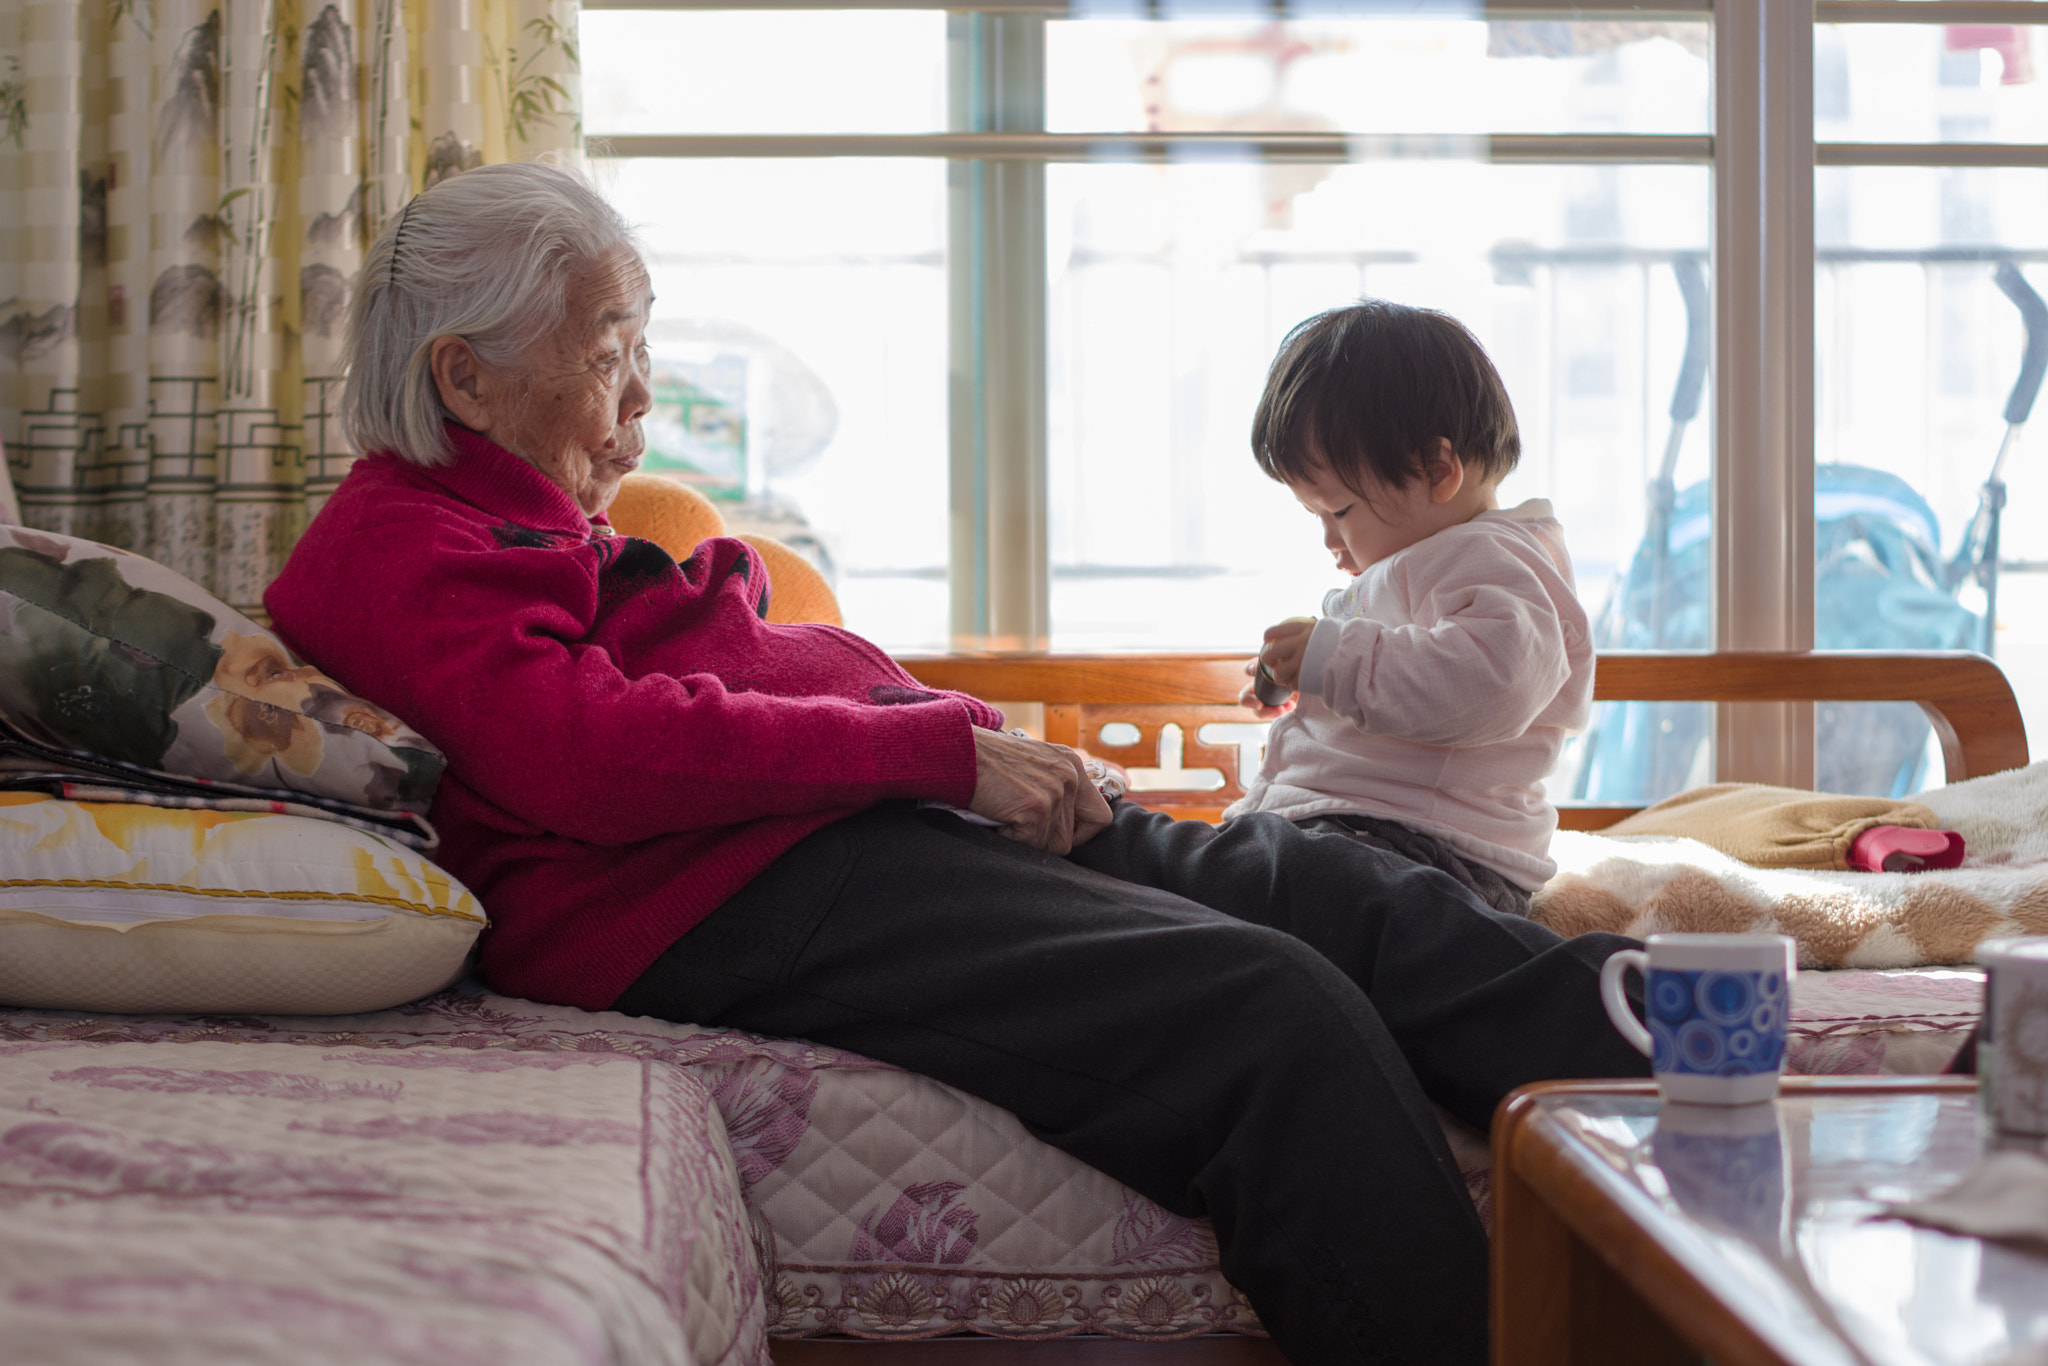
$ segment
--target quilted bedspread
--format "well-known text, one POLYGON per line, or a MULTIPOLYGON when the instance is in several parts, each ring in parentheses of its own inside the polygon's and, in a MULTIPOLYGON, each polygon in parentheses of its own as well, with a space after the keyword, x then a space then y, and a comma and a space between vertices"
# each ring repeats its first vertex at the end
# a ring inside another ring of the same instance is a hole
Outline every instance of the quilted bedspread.
MULTIPOLYGON (((468 985, 401 1009, 362 1017, 158 1019, 0 1010, 0 1341, 38 1362, 662 1363, 765 1366, 767 1336, 919 1337, 963 1331, 1023 1339, 1092 1332, 1142 1339, 1260 1330, 1249 1307, 1221 1276, 1207 1224, 1180 1219, 1031 1137, 1010 1114, 915 1074, 817 1045, 502 998, 468 985)), ((1805 973, 1796 981, 1791 1066, 1805 1072, 1934 1071, 1976 1017, 1979 974, 1967 971, 1805 973)), ((1491 1195, 1483 1138, 1453 1129, 1452 1143, 1483 1213, 1491 1195)))
POLYGON ((1981 1012, 1984 971, 1974 966, 1876 971, 1801 972, 1793 983, 1793 1007, 1787 1051, 1787 1070, 1806 1075, 1927 1075, 1941 1072, 1965 1041, 1981 1012))
POLYGON ((457 1048, 290 1047, 253 1041, 243 1029, 199 1026, 164 1040, 61 1036, 6 1044, 0 1078, 0 1359, 42 1363, 406 1362, 458 1364, 762 1362, 759 1295, 730 1157, 705 1078, 627 1055, 487 1053, 457 1048))
POLYGON ((1151 1339, 1259 1327, 1247 1304, 1222 1278, 1208 1225, 1177 1218, 1028 1135, 1011 1115, 929 1080, 837 1049, 499 997, 471 984, 401 1009, 356 1017, 181 1019, 0 1010, 0 1341, 45 1334, 53 1363, 134 1360, 133 1343, 175 1330, 186 1356, 152 1348, 149 1361, 766 1363, 766 1335, 925 1336, 964 1330, 1024 1338, 1090 1331, 1151 1339))

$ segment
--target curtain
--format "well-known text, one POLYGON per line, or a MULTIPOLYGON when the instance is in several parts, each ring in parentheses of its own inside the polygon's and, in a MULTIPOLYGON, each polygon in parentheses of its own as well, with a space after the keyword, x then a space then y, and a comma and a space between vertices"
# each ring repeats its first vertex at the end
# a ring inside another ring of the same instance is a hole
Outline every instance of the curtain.
POLYGON ((483 162, 580 155, 576 0, 0 0, 0 430, 25 524, 116 544, 163 562, 252 613, 305 523, 352 461, 334 420, 350 284, 368 241, 413 192, 483 162))

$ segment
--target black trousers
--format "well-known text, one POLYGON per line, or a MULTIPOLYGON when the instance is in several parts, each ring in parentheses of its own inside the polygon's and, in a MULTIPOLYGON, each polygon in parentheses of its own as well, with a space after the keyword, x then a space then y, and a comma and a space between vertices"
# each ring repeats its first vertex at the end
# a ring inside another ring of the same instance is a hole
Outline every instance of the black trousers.
POLYGON ((615 1004, 625 1012, 814 1040, 910 1068, 1013 1111, 1033 1133, 1180 1214, 1212 1219, 1226 1276, 1245 1293, 1291 1363, 1482 1363, 1487 1349, 1487 1242, 1428 1100, 1483 1128, 1509 1089, 1540 1078, 1646 1075, 1647 1061, 1613 1031, 1597 999, 1598 966, 1631 941, 1608 935, 1571 940, 1485 905, 1449 875, 1351 837, 1258 814, 1212 828, 1119 804, 1113 826, 1063 860, 941 813, 892 802, 813 833, 677 942, 615 1004))
POLYGON ((1390 820, 1355 814, 1338 814, 1304 818, 1296 822, 1308 828, 1333 828, 1347 831, 1353 838, 1414 862, 1446 872, 1493 909, 1520 916, 1529 914, 1532 896, 1492 868, 1463 858, 1439 839, 1390 820))

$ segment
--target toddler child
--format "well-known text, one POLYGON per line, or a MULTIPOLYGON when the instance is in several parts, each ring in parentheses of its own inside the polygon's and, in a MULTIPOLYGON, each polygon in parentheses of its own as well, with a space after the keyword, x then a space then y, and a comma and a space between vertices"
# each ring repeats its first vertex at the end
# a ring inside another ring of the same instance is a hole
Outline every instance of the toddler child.
POLYGON ((1272 365, 1251 431, 1255 459, 1320 521, 1325 544, 1352 581, 1326 595, 1321 619, 1293 618, 1269 628, 1241 701, 1273 724, 1262 770, 1226 816, 1261 810, 1340 831, 1406 858, 1441 868, 1500 909, 1526 914, 1529 893, 1556 871, 1546 852, 1557 817, 1542 788, 1568 735, 1586 726, 1592 697, 1594 650, 1559 523, 1545 499, 1499 509, 1497 487, 1520 458, 1519 430, 1503 384, 1476 337, 1447 314, 1370 299, 1313 317, 1290 332, 1272 365))

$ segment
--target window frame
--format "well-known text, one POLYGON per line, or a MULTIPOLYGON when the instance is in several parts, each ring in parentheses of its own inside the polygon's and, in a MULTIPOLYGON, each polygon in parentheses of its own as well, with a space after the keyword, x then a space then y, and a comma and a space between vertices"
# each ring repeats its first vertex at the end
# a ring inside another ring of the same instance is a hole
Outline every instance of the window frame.
MULTIPOLYGON (((1814 489, 1815 469, 1814 169, 1819 166, 2048 167, 2048 144, 1815 143, 1812 98, 1815 24, 2048 24, 2048 0, 1664 0, 1597 7, 1709 18, 1715 88, 1712 127, 1706 135, 1515 134, 1475 138, 1396 136, 1371 139, 1375 156, 1477 155, 1496 162, 1704 164, 1713 167, 1714 426, 1712 443, 1714 650, 1809 651, 1815 639, 1814 489)), ((1095 12, 1056 0, 989 0, 972 6, 917 0, 582 0, 586 10, 795 9, 942 9, 948 11, 949 132, 893 135, 589 135, 591 157, 938 157, 947 160, 950 225, 950 636, 955 651, 1044 650, 1051 634, 1047 511, 1047 291, 1044 217, 1046 164, 1113 157, 1154 162, 1203 153, 1324 162, 1350 161, 1360 138, 1314 134, 1059 134, 1044 131, 1045 20, 1095 12)), ((1811 704, 1722 703, 1716 717, 1715 773, 1720 779, 1811 786, 1815 767, 1811 704)), ((1558 13, 1556 0, 1442 3, 1446 15, 1493 17, 1558 13)), ((1417 13, 1416 0, 1351 0, 1346 11, 1417 13)))

